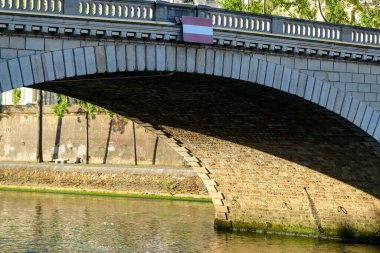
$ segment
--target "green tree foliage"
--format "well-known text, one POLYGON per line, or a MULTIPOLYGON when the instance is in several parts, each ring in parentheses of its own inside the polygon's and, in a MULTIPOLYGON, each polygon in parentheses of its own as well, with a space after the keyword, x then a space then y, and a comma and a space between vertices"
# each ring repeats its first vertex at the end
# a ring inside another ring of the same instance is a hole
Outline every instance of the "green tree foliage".
POLYGON ((359 0, 265 0, 252 0, 245 4, 243 0, 218 0, 219 5, 223 8, 233 10, 247 11, 257 13, 263 13, 264 7, 264 2, 266 2, 266 14, 313 20, 317 19, 318 14, 320 14, 325 22, 345 24, 357 25, 375 28, 380 28, 380 0, 369 0, 365 1, 359 0))
POLYGON ((12 91, 12 96, 13 104, 16 105, 20 104, 21 100, 21 97, 22 93, 20 89, 16 89, 12 91))
POLYGON ((61 95, 57 95, 57 99, 56 104, 55 104, 51 107, 53 111, 54 114, 60 118, 62 118, 67 111, 67 109, 70 105, 70 103, 69 99, 65 96, 61 95))

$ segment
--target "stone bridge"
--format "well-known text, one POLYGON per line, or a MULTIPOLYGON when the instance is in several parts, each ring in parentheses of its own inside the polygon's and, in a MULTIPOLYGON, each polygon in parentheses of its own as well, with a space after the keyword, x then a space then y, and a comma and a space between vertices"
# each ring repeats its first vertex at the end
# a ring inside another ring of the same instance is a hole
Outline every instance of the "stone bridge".
POLYGON ((380 31, 378 30, 216 9, 205 6, 175 5, 159 1, 154 2, 134 1, 55 0, 43 1, 1 0, 0 5, 0 83, 2 92, 22 87, 29 87, 51 91, 90 101, 128 117, 157 134, 183 156, 203 180, 213 200, 216 212, 215 225, 219 228, 267 232, 296 233, 318 236, 380 240, 380 111, 380 31), (181 16, 209 17, 214 21, 214 43, 208 46, 182 42, 181 16))

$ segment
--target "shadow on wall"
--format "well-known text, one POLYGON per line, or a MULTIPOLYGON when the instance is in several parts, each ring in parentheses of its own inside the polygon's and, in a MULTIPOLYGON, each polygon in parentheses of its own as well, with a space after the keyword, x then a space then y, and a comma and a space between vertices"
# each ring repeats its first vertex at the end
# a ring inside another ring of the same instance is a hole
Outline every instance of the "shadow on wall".
MULTIPOLYGON (((380 185, 380 158, 375 154, 370 142, 374 140, 359 129, 336 115, 318 106, 294 96, 269 88, 223 78, 192 74, 175 74, 170 76, 161 76, 145 78, 127 79, 120 77, 113 80, 98 77, 94 80, 88 81, 75 80, 41 85, 37 87, 86 100, 126 116, 134 116, 155 126, 162 126, 169 131, 177 131, 185 139, 191 139, 196 145, 196 155, 206 164, 212 165, 216 169, 225 165, 233 167, 237 162, 250 165, 255 159, 255 153, 248 152, 243 156, 238 152, 234 153, 232 148, 238 150, 242 145, 307 167, 353 186, 380 199, 380 189, 374 186, 380 185), (198 137, 208 139, 207 142, 196 141, 198 137), (236 144, 229 146, 224 141, 236 144), (221 158, 213 161, 212 156, 221 158), (217 156, 217 151, 224 155, 217 156)), ((281 170, 281 164, 276 166, 276 170, 281 170)))

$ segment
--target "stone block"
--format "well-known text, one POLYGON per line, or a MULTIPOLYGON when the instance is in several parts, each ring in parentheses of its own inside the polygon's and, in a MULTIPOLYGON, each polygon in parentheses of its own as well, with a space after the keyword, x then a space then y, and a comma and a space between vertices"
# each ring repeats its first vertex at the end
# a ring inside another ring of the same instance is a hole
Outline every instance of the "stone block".
POLYGON ((0 50, 1 54, 1 58, 4 59, 10 59, 17 58, 17 53, 19 52, 15 49, 9 49, 1 48, 0 50))
MULTIPOLYGON (((126 52, 127 70, 130 71, 135 71, 136 69, 136 52, 135 45, 131 44, 127 44, 126 47, 126 52)), ((169 71, 173 71, 175 69, 175 65, 173 65, 171 70, 169 71)), ((174 50, 176 49, 174 47, 170 47, 174 50)), ((168 62, 170 59, 168 56, 167 58, 168 62)), ((175 64, 175 59, 174 62, 173 64, 175 64)), ((175 54, 174 55, 175 57, 175 54)))
POLYGON ((314 85, 313 94, 311 100, 313 103, 317 103, 319 102, 322 89, 322 85, 323 85, 322 81, 318 80, 316 80, 314 85))
MULTIPOLYGON (((120 72, 124 72, 127 70, 126 57, 126 48, 124 44, 117 44, 116 47, 116 53, 117 71, 120 72)), ((165 59, 165 53, 162 57, 163 62, 165 59)), ((163 47, 165 46, 160 46, 163 47)))
POLYGON ((58 51, 52 52, 52 54, 54 69, 55 79, 60 80, 58 79, 63 79, 66 75, 65 70, 65 66, 63 54, 63 51, 59 50, 61 51, 58 51))
POLYGON ((321 70, 321 62, 320 60, 308 59, 308 70, 318 71, 321 70))
POLYGON ((289 88, 289 93, 294 94, 296 94, 297 90, 298 83, 299 77, 300 72, 297 70, 292 70, 291 78, 289 88))
POLYGON ((378 111, 374 111, 374 112, 371 117, 370 122, 367 129, 367 133, 372 136, 374 132, 376 127, 378 124, 380 116, 380 112, 378 111))
POLYGON ((362 119, 363 121, 364 116, 367 106, 365 103, 361 102, 360 102, 358 107, 357 112, 354 118, 353 122, 356 126, 361 127, 362 119))
POLYGON ((321 63, 321 70, 324 71, 332 71, 334 66, 334 62, 332 61, 326 60, 322 60, 321 63))
POLYGON ((292 72, 292 70, 286 67, 285 66, 283 73, 283 75, 281 85, 281 90, 287 92, 288 92, 290 84, 292 72))
MULTIPOLYGON (((100 42, 96 40, 94 41, 82 41, 76 40, 74 41, 75 43, 80 42, 80 47, 95 47, 100 45, 100 42)), ((72 47, 74 44, 73 42, 72 47)), ((77 47, 79 46, 74 46, 77 47)))
MULTIPOLYGON (((95 53, 95 49, 92 47, 85 47, 84 50, 84 54, 86 61, 86 71, 88 75, 92 75, 96 73, 96 66, 95 53)), ((125 55, 124 56, 125 58, 125 55)))
POLYGON ((189 47, 186 51, 186 72, 189 73, 193 73, 195 72, 196 60, 196 48, 189 47))
POLYGON ((224 53, 223 70, 223 74, 221 74, 225 77, 230 77, 232 73, 232 58, 233 56, 231 52, 226 52, 224 53))
POLYGON ((359 92, 348 92, 352 97, 360 101, 364 101, 364 97, 365 93, 359 92))
POLYGON ((334 63, 334 72, 347 72, 347 64, 345 62, 341 62, 337 61, 335 62, 334 63))
POLYGON ((358 91, 361 92, 370 92, 371 90, 371 85, 367 84, 358 84, 358 91))
POLYGON ((353 74, 353 82, 360 83, 364 83, 364 74, 353 74))
POLYGON ((259 60, 259 65, 257 79, 257 83, 263 85, 264 85, 265 81, 266 72, 267 68, 267 61, 261 60, 259 60))
POLYGON ((264 84, 269 87, 272 87, 273 85, 274 77, 276 66, 276 64, 274 63, 268 62, 267 65, 267 70, 266 72, 264 84))
POLYGON ((351 73, 340 73, 340 82, 348 83, 353 82, 353 74, 351 73))
POLYGON ((322 88, 320 98, 318 103, 323 107, 326 107, 327 106, 328 98, 330 90, 330 86, 327 82, 323 82, 322 84, 322 88))
POLYGON ((99 47, 95 47, 95 56, 97 69, 97 73, 105 73, 107 69, 106 64, 106 55, 104 46, 97 46, 99 47))
POLYGON ((26 45, 26 37, 24 36, 10 36, 9 39, 9 46, 10 48, 19 49, 25 49, 26 45))
POLYGON ((346 83, 346 91, 351 92, 357 92, 358 90, 358 84, 356 83, 346 83))
POLYGON ((149 72, 150 71, 156 70, 156 46, 153 44, 147 44, 146 47, 146 68, 149 72))
POLYGON ((365 98, 364 96, 365 101, 372 102, 376 102, 377 100, 377 93, 365 93, 365 98))
POLYGON ((223 72, 223 61, 224 55, 222 51, 218 50, 216 52, 215 50, 214 69, 214 75, 219 76, 221 76, 223 72))
POLYGON ((39 55, 30 55, 32 70, 34 78, 34 83, 38 84, 39 83, 43 83, 44 81, 44 76, 43 69, 42 58, 41 54, 37 54, 39 55))
POLYGON ((206 52, 206 60, 205 73, 210 75, 213 74, 214 70, 214 63, 215 51, 210 49, 207 49, 206 52))
POLYGON ((29 86, 34 84, 34 81, 32 69, 30 58, 30 56, 25 56, 19 58, 21 72, 24 86, 29 86))
POLYGON ((315 78, 310 76, 308 76, 305 90, 304 98, 310 101, 312 98, 315 82, 315 78))
MULTIPOLYGON (((63 39, 63 44, 62 48, 65 49, 76 48, 81 47, 81 41, 79 40, 69 40, 65 39, 64 41, 63 39)), ((98 43, 95 44, 98 45, 98 43)))
POLYGON ((276 69, 275 71, 273 84, 273 88, 278 89, 282 88, 281 87, 282 79, 284 68, 284 66, 282 65, 276 65, 276 69))
POLYGON ((75 65, 73 49, 66 49, 64 50, 63 51, 64 62, 65 70, 66 77, 72 77, 76 76, 75 65))
POLYGON ((359 64, 359 73, 368 74, 370 74, 370 65, 362 63, 363 64, 359 64))
POLYGON ((380 85, 376 84, 372 84, 370 85, 371 87, 371 92, 380 93, 380 85))
POLYGON ((8 61, 8 65, 11 79, 12 83, 12 87, 15 88, 13 89, 23 87, 23 82, 22 77, 19 60, 16 58, 17 59, 12 59, 8 61))
POLYGON ((34 50, 17 50, 17 53, 18 57, 26 56, 30 56, 36 54, 36 51, 34 50))
MULTIPOLYGON (((116 49, 114 45, 107 45, 106 47, 105 45, 106 59, 106 64, 107 72, 109 73, 113 73, 117 71, 116 53, 116 49)), ((152 55, 151 60, 152 61, 155 63, 155 57, 156 56, 152 55)), ((153 53, 155 53, 155 50, 153 50, 153 53)))
MULTIPOLYGON (((166 49, 166 70, 169 71, 174 71, 176 68, 176 48, 173 46, 167 46, 166 49)), ((127 47, 128 49, 128 46, 127 47)))
POLYGON ((378 141, 380 141, 380 123, 378 123, 377 127, 376 127, 374 132, 372 136, 378 141))
POLYGON ((176 55, 176 70, 179 72, 185 72, 186 70, 186 47, 182 47, 178 46, 177 48, 176 55))
POLYGON ((380 75, 380 66, 378 65, 371 65, 370 68, 370 72, 371 74, 380 75))
POLYGON ((9 36, 7 35, 0 35, 0 48, 9 48, 9 36))
POLYGON ((351 103, 353 99, 352 96, 348 95, 346 95, 343 102, 342 108, 340 114, 342 117, 347 118, 348 116, 349 111, 350 109, 351 103))
POLYGON ((307 77, 309 77, 305 74, 304 73, 300 73, 299 76, 298 84, 297 89, 296 95, 303 98, 304 97, 307 81, 307 77))
POLYGON ((365 77, 365 83, 374 84, 378 83, 377 82, 377 77, 376 75, 366 74, 365 77))
POLYGON ((241 64, 240 75, 240 79, 247 82, 249 74, 250 60, 250 56, 245 54, 242 57, 241 64))
POLYGON ((328 80, 328 72, 321 71, 317 71, 314 73, 314 77, 319 80, 323 81, 328 80))
POLYGON ((341 114, 341 110, 344 102, 345 96, 345 92, 338 89, 337 92, 336 100, 334 105, 334 109, 333 110, 335 113, 340 115, 341 114))
POLYGON ((347 72, 352 73, 359 73, 359 64, 355 63, 347 63, 347 72))
POLYGON ((281 64, 281 57, 276 55, 269 55, 268 53, 267 57, 267 61, 270 62, 277 64, 281 64))
POLYGON ((328 99, 326 107, 328 110, 333 111, 337 95, 338 91, 339 90, 335 87, 331 86, 330 89, 328 97, 328 99))
POLYGON ((241 66, 242 59, 242 55, 238 53, 234 54, 233 53, 232 66, 232 70, 231 77, 235 79, 239 79, 240 78, 241 66))
POLYGON ((355 117, 356 116, 360 101, 357 99, 353 98, 351 104, 347 117, 347 119, 351 122, 353 122, 355 117))
POLYGON ((340 76, 339 73, 332 72, 328 72, 328 77, 327 77, 329 81, 334 82, 340 81, 339 80, 340 76))
POLYGON ((39 38, 27 37, 26 40, 26 49, 37 50, 41 50, 41 51, 45 50, 45 39, 43 38, 39 38))
POLYGON ((377 77, 377 84, 380 84, 380 75, 378 76, 377 77))
POLYGON ((156 61, 157 71, 165 71, 166 69, 166 46, 164 45, 157 45, 156 48, 156 61))
POLYGON ((257 82, 258 68, 259 64, 259 60, 257 58, 251 57, 250 62, 250 68, 249 72, 248 81, 255 83, 257 82))
POLYGON ((45 50, 48 51, 52 51, 59 50, 63 49, 63 40, 59 39, 45 39, 45 50))
POLYGON ((3 61, 5 62, 0 62, 0 74, 1 78, 0 79, 1 91, 4 92, 12 90, 13 88, 8 66, 7 61, 3 61))
POLYGON ((306 58, 301 58, 295 57, 294 60, 295 61, 294 64, 294 68, 302 70, 307 70, 308 68, 308 62, 306 58))
POLYGON ((367 131, 373 112, 374 114, 374 109, 372 107, 368 106, 367 106, 365 111, 364 114, 360 127, 362 130, 367 131))
POLYGON ((280 64, 286 67, 291 69, 296 68, 298 67, 295 67, 295 63, 296 61, 294 57, 281 56, 281 62, 280 64))
POLYGON ((74 56, 76 75, 79 76, 85 75, 87 74, 85 57, 84 50, 83 48, 75 48, 74 51, 74 56))
MULTIPOLYGON (((43 53, 42 55, 42 59, 44 71, 44 77, 45 81, 48 81, 55 80, 55 73, 54 69, 55 67, 53 63, 53 57, 52 53, 48 52, 49 53, 43 53)), ((64 65, 62 64, 63 65, 61 70, 65 71, 64 70, 64 65)), ((62 56, 62 61, 63 59, 63 54, 62 56)), ((60 50, 59 53, 60 51, 62 55, 62 53, 60 50)))

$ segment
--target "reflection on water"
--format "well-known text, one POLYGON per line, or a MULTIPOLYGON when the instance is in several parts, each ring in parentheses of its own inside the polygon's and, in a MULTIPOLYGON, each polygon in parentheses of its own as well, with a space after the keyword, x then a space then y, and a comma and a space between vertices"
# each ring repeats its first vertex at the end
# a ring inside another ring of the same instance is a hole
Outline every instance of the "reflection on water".
POLYGON ((212 204, 172 201, 132 199, 104 197, 60 195, 52 194, 8 192, 0 192, 0 252, 231 252, 235 253, 246 252, 380 252, 380 248, 372 245, 354 244, 346 244, 329 241, 304 238, 294 238, 279 236, 238 233, 225 233, 213 231, 213 217, 214 213, 212 204))

